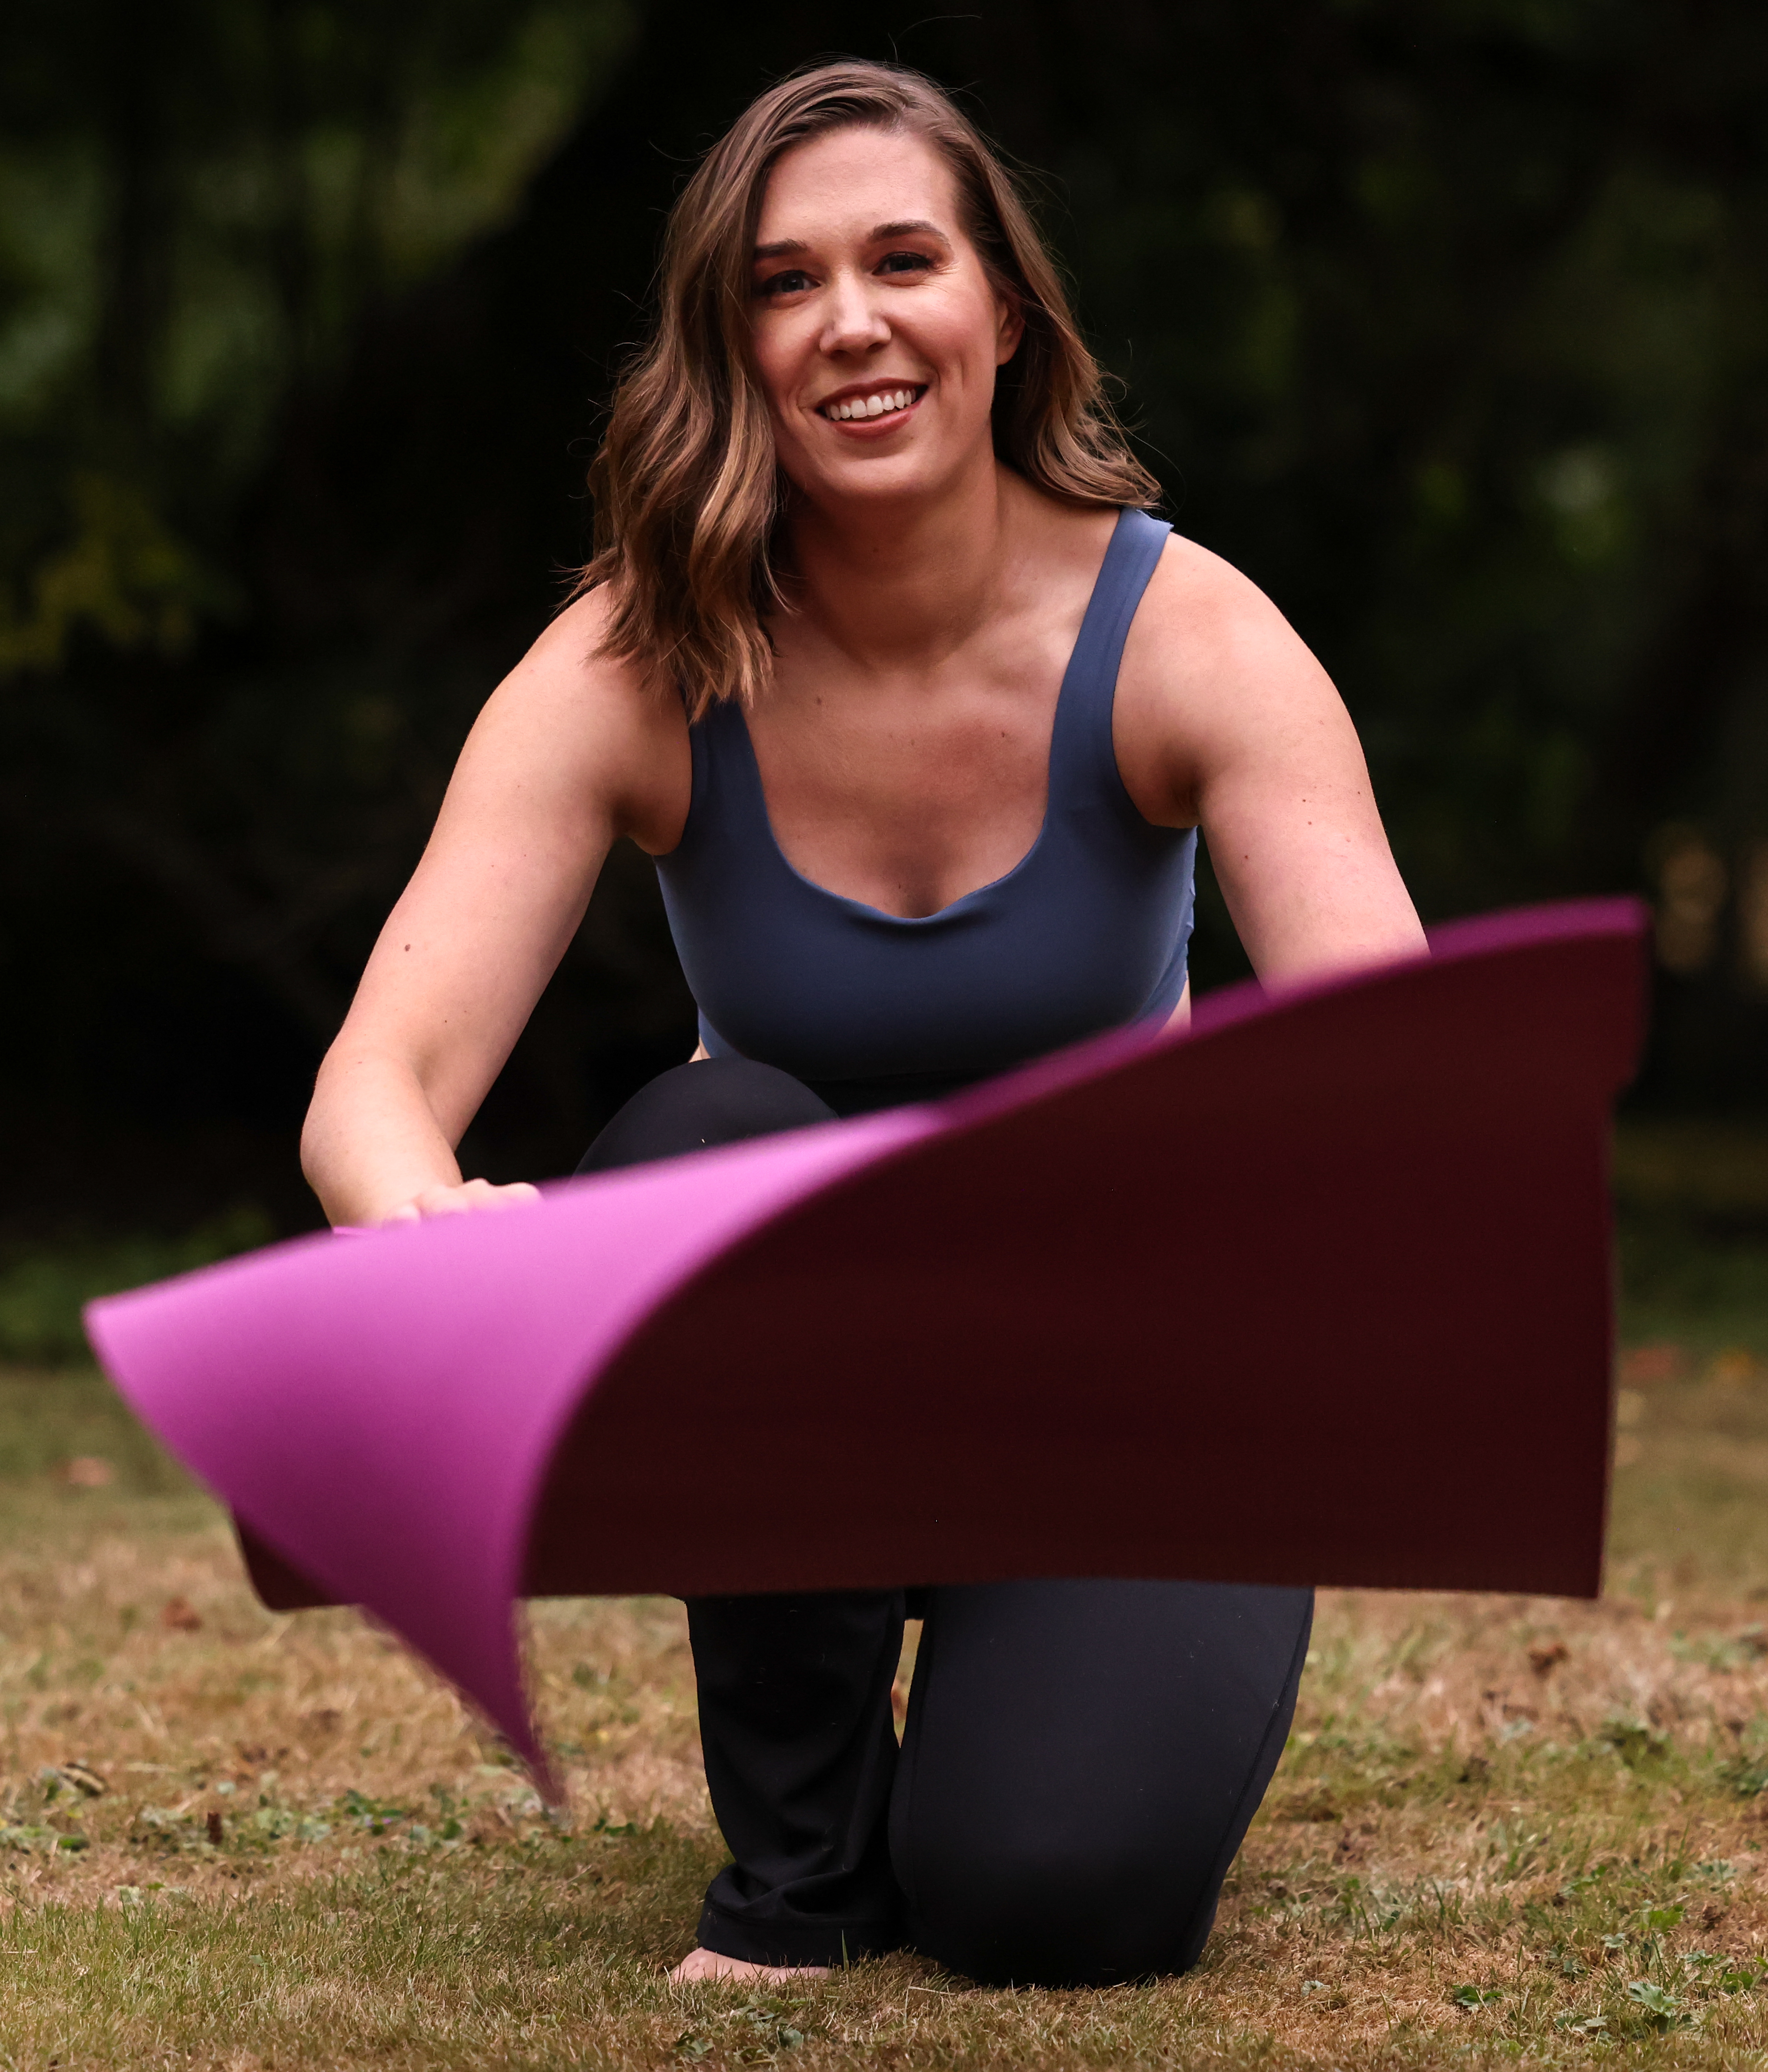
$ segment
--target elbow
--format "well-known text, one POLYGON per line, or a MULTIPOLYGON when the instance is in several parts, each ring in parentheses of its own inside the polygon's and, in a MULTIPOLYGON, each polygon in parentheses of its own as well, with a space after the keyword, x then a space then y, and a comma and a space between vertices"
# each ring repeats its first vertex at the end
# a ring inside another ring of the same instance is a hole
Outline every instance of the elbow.
POLYGON ((298 1152, 300 1170, 306 1183, 328 1211, 327 1183, 331 1163, 327 1153, 334 1134, 323 1067, 308 1106, 300 1133, 298 1152))
POLYGON ((337 1145, 348 1135, 345 1112, 350 1106, 353 1085, 366 1061, 359 1056, 347 1058, 340 1054, 340 1042, 335 1039, 320 1063, 300 1133, 298 1151, 300 1169, 306 1182, 325 1206, 328 1182, 335 1178, 337 1145))

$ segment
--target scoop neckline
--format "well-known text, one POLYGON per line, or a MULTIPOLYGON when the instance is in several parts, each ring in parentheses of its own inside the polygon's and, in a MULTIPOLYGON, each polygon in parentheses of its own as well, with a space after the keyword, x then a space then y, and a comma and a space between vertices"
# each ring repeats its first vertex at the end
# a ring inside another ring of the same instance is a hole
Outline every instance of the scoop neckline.
POLYGON ((1001 875, 964 893, 927 915, 902 915, 836 891, 805 874, 787 857, 775 833, 764 785, 744 712, 734 704, 730 709, 740 732, 761 819, 772 853, 788 875, 809 892, 873 920, 882 920, 903 927, 919 927, 946 919, 966 906, 1005 887, 1030 868, 1044 845, 1050 825, 1055 788, 1056 746, 1075 676, 1076 663, 1106 571, 1120 537, 1129 507, 1121 508, 1101 558, 1063 674, 1053 711, 1047 754, 1045 808, 1036 834, 1022 857, 1001 875))

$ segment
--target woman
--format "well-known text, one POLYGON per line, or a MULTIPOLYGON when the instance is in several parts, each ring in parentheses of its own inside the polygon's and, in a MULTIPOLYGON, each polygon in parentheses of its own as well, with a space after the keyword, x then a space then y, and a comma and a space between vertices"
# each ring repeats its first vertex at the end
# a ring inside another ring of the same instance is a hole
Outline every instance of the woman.
MULTIPOLYGON (((616 1116, 579 1170, 599 1170, 940 1092, 1112 1025, 1183 1016, 1195 830, 1203 828, 1241 939, 1267 983, 1417 952, 1422 933, 1388 850, 1353 729, 1327 679, 1270 603, 1230 568, 1145 515, 1155 490, 1111 419, 1051 261, 1009 177, 953 105, 918 75, 846 63, 812 70, 765 93, 705 159, 670 218, 656 339, 621 385, 597 470, 598 550, 578 595, 490 700, 467 742, 426 853, 385 928, 319 1082, 304 1140, 305 1168, 335 1223, 376 1223, 509 1205, 533 1190, 463 1181, 453 1151, 579 923, 609 844, 627 835, 656 857, 683 964, 701 1009, 701 1048, 616 1116)), ((1282 1749, 1306 1646, 1310 1593, 1169 1583, 1055 1581, 915 1593, 927 1620, 901 1755, 888 1704, 906 1604, 901 1590, 698 1601, 689 1605, 709 1787, 734 1861, 714 1881, 682 1977, 813 1971, 906 1942, 981 1978, 1079 1984, 1185 1969, 1203 1947, 1222 1881, 1282 1749)))

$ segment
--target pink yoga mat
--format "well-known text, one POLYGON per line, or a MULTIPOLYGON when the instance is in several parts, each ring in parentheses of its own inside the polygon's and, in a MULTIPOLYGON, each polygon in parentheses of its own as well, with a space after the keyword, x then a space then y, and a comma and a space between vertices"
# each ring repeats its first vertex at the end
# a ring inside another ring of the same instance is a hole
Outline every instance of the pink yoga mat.
POLYGON ((522 1689, 515 1601, 524 1593, 704 1593, 1088 1575, 1596 1593, 1600 1581, 1610 1421, 1610 1108, 1637 1055, 1644 970, 1640 909, 1606 901, 1503 915, 1443 930, 1425 958, 1268 997, 1248 985, 1204 1000, 1189 1032, 1112 1034, 952 1099, 549 1187, 537 1206, 372 1233, 304 1239, 91 1305, 87 1324, 100 1358, 137 1412, 234 1509, 273 1598, 361 1603, 458 1684, 545 1775, 522 1689))

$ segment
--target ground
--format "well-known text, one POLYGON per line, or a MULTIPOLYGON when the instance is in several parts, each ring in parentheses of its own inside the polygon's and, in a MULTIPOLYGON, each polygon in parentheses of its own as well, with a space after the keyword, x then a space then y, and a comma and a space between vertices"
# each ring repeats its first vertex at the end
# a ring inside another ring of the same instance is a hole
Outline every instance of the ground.
POLYGON ((981 1990, 908 1956, 869 1964, 792 1993, 668 1984, 720 1850, 704 1796, 681 1611, 666 1600, 545 1603, 533 1610, 532 1656, 546 1734, 570 1781, 569 1811, 549 1815, 494 1739, 397 1646, 348 1611, 272 1616, 252 1598, 222 1516, 153 1449, 91 1370, 0 1371, 0 2068, 503 2068, 790 2063, 795 2066, 1100 2066, 1397 2067, 1489 2063, 1768 2066, 1768 1311, 1693 1283, 1667 1239, 1668 1297, 1629 1306, 1608 1585, 1601 1601, 1324 1593, 1293 1738, 1228 1887, 1205 1960, 1186 1978, 1099 1992, 981 1990))

